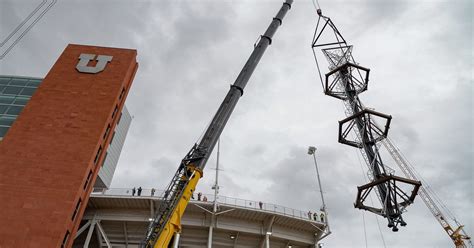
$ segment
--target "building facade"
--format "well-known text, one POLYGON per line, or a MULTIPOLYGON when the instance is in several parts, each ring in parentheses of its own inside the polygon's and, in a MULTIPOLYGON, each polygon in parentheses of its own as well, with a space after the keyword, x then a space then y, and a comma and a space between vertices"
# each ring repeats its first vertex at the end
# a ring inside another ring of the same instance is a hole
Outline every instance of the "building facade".
POLYGON ((136 59, 136 50, 76 45, 68 45, 44 79, 45 80, 27 78, 1 81, 2 97, 0 128, 1 137, 0 146, 0 193, 0 247, 71 247, 73 240, 101 166, 104 162, 114 133, 123 110, 126 97, 129 91, 138 66, 136 59))
MULTIPOLYGON (((207 200, 196 198, 191 200, 181 220, 182 227, 178 247, 183 248, 224 248, 228 247, 243 248, 317 248, 320 241, 329 234, 327 216, 321 211, 310 214, 308 212, 270 203, 255 201, 224 196, 217 196, 218 211, 213 212, 214 195, 204 195, 207 200), (212 222, 213 214, 215 218, 212 222)), ((140 248, 145 236, 150 222, 162 202, 163 191, 153 191, 144 188, 140 196, 132 194, 132 189, 121 189, 112 189, 92 194, 74 243, 73 248, 80 248, 87 247, 91 248, 110 247, 140 248)))
POLYGON ((14 76, 0 76, 0 140, 2 140, 6 133, 30 99, 33 94, 43 79, 39 78, 20 77, 14 76))
POLYGON ((107 189, 110 187, 111 183, 120 155, 123 146, 130 126, 131 125, 132 117, 125 105, 122 111, 111 139, 110 144, 107 150, 104 161, 99 171, 97 179, 94 185, 94 189, 98 190, 103 189, 107 189))
MULTIPOLYGON (((0 142, 6 134, 8 130, 13 124, 40 84, 43 80, 43 78, 38 78, 15 76, 0 76, 0 142)), ((117 125, 112 136, 110 144, 105 156, 104 162, 100 168, 99 173, 94 185, 94 189, 98 190, 103 189, 108 189, 111 183, 125 139, 129 129, 132 119, 128 109, 124 106, 119 118, 117 125)))

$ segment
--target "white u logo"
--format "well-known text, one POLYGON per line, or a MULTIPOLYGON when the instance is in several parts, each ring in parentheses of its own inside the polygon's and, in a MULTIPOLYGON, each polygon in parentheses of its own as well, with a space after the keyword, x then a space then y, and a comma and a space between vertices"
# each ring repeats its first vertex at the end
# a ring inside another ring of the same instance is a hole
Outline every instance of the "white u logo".
POLYGON ((108 62, 112 61, 113 56, 99 55, 97 57, 97 63, 95 67, 93 67, 87 66, 88 62, 94 59, 96 55, 94 54, 80 54, 79 59, 80 59, 77 65, 76 64, 76 68, 79 72, 88 73, 92 73, 94 74, 103 71, 108 62))

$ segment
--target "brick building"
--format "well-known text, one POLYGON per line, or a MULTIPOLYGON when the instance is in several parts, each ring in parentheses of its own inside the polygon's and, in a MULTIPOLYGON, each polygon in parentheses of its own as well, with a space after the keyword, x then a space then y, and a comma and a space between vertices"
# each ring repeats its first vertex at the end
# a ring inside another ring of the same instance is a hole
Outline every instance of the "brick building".
POLYGON ((8 81, 8 85, 0 85, 0 91, 15 97, 0 97, 0 113, 4 114, 0 122, 0 248, 21 247, 70 247, 97 177, 99 171, 107 157, 107 152, 124 107, 124 103, 138 66, 136 59, 136 50, 76 45, 68 45, 52 68, 43 80, 33 79, 17 80, 12 86, 12 80, 8 81))

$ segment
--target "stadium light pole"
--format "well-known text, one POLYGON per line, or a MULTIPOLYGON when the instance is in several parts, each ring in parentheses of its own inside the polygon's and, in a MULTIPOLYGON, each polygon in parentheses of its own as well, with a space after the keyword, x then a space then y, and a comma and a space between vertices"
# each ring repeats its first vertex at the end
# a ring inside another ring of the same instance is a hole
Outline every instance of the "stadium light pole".
MULTIPOLYGON (((310 146, 308 149, 308 154, 313 156, 314 161, 317 174, 318 183, 322 201, 322 206, 321 211, 323 211, 326 215, 326 207, 323 195, 323 192, 321 184, 320 176, 318 168, 317 161, 315 155, 315 151, 316 153, 317 148, 313 146, 310 146)), ((327 219, 326 217, 325 220, 327 219)))

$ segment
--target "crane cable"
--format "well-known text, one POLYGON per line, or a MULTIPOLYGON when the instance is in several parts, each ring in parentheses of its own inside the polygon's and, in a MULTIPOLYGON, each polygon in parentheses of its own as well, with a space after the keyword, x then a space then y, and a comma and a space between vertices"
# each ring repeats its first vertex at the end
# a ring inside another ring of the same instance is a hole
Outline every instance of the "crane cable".
MULTIPOLYGON (((385 239, 382 232, 379 220, 377 215, 375 215, 376 220, 379 231, 382 241, 384 247, 387 248, 386 244, 385 239)), ((363 166, 360 158, 360 154, 356 151, 354 152, 357 154, 357 158, 364 178, 367 180, 368 180, 367 176, 364 172, 363 166)), ((372 195, 369 195, 369 199, 370 199, 372 205, 374 205, 372 197, 372 195)), ((365 222, 364 220, 364 233, 365 231, 365 222)), ((367 247, 367 242, 366 245, 367 247)))
POLYGON ((364 230, 365 246, 367 248, 368 248, 367 237, 366 227, 365 218, 365 213, 363 212, 361 212, 363 221, 364 230))
POLYGON ((312 2, 316 10, 321 9, 320 6, 319 1, 317 0, 312 0, 312 2))

